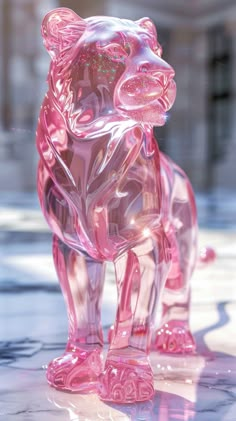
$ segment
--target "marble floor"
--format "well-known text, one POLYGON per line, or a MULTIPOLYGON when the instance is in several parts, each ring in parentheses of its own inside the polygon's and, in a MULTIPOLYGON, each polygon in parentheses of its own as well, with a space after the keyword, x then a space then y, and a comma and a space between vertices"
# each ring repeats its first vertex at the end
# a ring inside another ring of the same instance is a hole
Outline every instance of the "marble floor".
MULTIPOLYGON (((51 255, 50 234, 41 216, 35 196, 2 195, 0 206, 0 421, 85 421, 108 420, 114 421, 133 420, 152 421, 236 421, 236 284, 236 235, 235 202, 215 198, 207 199, 203 197, 198 197, 200 222, 202 227, 200 233, 200 245, 211 245, 216 249, 217 261, 207 268, 196 271, 193 278, 192 308, 191 327, 197 342, 197 354, 191 357, 175 356, 162 356, 152 353, 151 358, 155 376, 155 395, 152 401, 134 405, 110 405, 100 402, 96 395, 80 395, 58 392, 47 385, 45 378, 45 365, 64 350, 67 334, 67 324, 65 308, 53 267, 51 255)), ((103 308, 103 324, 106 332, 113 319, 116 300, 116 292, 112 265, 108 265, 103 308)))

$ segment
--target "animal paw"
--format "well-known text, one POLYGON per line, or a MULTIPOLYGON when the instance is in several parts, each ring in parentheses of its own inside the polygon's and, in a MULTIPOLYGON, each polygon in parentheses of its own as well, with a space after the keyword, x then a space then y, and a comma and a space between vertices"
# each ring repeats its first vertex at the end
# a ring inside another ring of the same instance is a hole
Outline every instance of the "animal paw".
POLYGON ((196 344, 194 338, 185 322, 177 320, 172 320, 167 323, 163 324, 161 328, 156 331, 153 343, 152 349, 157 351, 161 353, 184 354, 191 354, 195 353, 196 349, 196 344))
POLYGON ((53 360, 48 366, 46 375, 48 383, 53 387, 60 390, 75 392, 87 393, 96 391, 98 378, 102 370, 102 357, 100 348, 88 351, 74 347, 67 351, 60 357, 53 360))
POLYGON ((104 372, 101 374, 98 388, 98 392, 101 399, 105 401, 111 401, 115 403, 123 403, 123 404, 149 400, 154 396, 154 391, 153 372, 146 356, 146 363, 141 363, 132 359, 122 357, 119 359, 113 359, 112 352, 111 352, 106 361, 104 372))

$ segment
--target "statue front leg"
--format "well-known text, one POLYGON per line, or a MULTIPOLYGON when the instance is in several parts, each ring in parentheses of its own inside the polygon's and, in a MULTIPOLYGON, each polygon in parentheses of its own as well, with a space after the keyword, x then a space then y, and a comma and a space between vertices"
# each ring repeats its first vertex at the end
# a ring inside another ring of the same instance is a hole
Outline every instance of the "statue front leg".
POLYGON ((97 384, 97 380, 102 370, 102 357, 103 337, 101 323, 100 310, 104 279, 104 263, 83 256, 71 249, 54 235, 53 244, 53 255, 55 265, 60 282, 67 308, 69 328, 68 342, 65 351, 62 356, 55 359, 49 364, 47 371, 47 379, 50 385, 58 389, 63 390, 82 392, 86 392, 95 391, 97 384))
POLYGON ((165 242, 165 236, 162 232, 158 238, 155 234, 150 233, 150 237, 146 239, 140 244, 117 258, 115 264, 118 292, 118 305, 116 319, 114 327, 114 332, 106 360, 104 371, 100 377, 99 392, 101 399, 118 403, 130 403, 138 401, 143 401, 151 399, 154 393, 154 386, 153 373, 150 364, 148 355, 150 347, 151 333, 156 308, 169 268, 169 260, 163 249, 163 242, 165 242))

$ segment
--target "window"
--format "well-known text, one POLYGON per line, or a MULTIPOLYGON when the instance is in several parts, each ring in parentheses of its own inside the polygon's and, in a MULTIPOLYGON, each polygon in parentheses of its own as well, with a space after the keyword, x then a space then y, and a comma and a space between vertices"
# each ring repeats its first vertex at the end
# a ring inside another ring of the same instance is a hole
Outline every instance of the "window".
MULTIPOLYGON (((168 129, 167 124, 168 126, 168 122, 167 121, 165 125, 160 127, 156 126, 154 128, 154 136, 156 139, 158 143, 158 145, 161 151, 167 153, 168 149, 168 132, 167 134, 168 129)), ((162 47, 163 51, 163 59, 167 61, 168 63, 168 56, 169 34, 170 36, 169 30, 162 27, 157 26, 158 41, 162 47)))
POLYGON ((0 6, 2 10, 2 19, 1 36, 3 41, 2 44, 2 58, 1 62, 2 68, 1 93, 2 116, 3 124, 4 129, 8 129, 10 125, 10 107, 9 100, 10 102, 9 95, 10 88, 9 67, 9 61, 10 39, 9 35, 10 33, 10 8, 9 1, 3 0, 3 4, 0 6))
POLYGON ((31 0, 20 1, 16 0, 14 1, 4 0, 0 6, 0 14, 2 11, 2 28, 0 25, 0 32, 2 44, 2 59, 0 65, 2 66, 0 98, 2 115, 0 117, 4 130, 9 131, 12 127, 23 128, 32 128, 35 120, 34 114, 35 98, 35 84, 36 78, 35 65, 35 61, 37 53, 37 44, 36 39, 40 29, 35 24, 35 3, 31 0))
POLYGON ((221 160, 225 155, 227 151, 227 147, 231 133, 231 107, 232 85, 232 77, 231 79, 232 65, 231 40, 229 35, 223 26, 211 28, 208 35, 209 43, 209 59, 208 68, 209 72, 208 85, 208 147, 208 161, 211 163, 221 160))

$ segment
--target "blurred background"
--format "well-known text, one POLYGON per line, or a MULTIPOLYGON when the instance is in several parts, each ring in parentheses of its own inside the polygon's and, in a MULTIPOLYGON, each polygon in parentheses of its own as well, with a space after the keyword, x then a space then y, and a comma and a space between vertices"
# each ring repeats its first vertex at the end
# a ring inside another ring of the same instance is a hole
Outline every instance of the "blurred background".
POLYGON ((136 19, 145 16, 151 17, 156 24, 160 41, 164 51, 164 58, 175 68, 178 92, 176 101, 166 126, 155 131, 160 147, 182 166, 189 176, 196 191, 216 194, 228 192, 232 196, 236 190, 235 178, 236 136, 236 6, 235 0, 173 0, 60 0, 0 0, 0 188, 0 192, 34 192, 37 155, 35 148, 35 130, 40 104, 47 88, 46 81, 49 58, 42 45, 40 26, 43 17, 50 9, 60 6, 70 7, 83 17, 100 14, 136 19))

